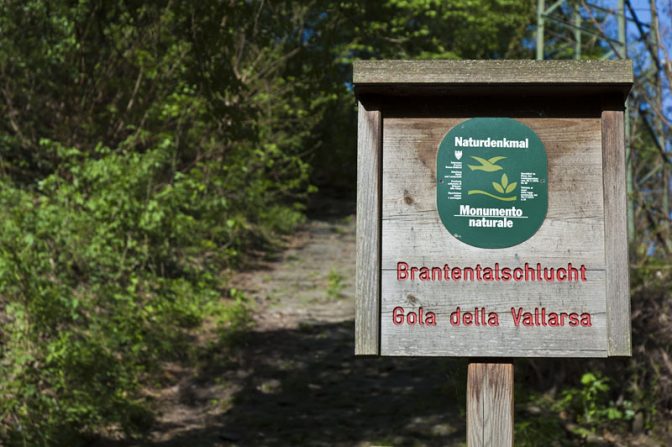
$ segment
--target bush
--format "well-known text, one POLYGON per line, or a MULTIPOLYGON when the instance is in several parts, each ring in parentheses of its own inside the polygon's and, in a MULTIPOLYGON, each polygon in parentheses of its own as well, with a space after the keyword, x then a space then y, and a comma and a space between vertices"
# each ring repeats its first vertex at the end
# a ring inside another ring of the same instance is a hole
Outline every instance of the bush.
POLYGON ((180 357, 187 331, 200 323, 206 315, 226 315, 225 285, 220 278, 221 270, 237 262, 242 247, 296 223, 298 213, 278 203, 268 203, 272 187, 260 181, 227 197, 221 184, 233 181, 224 174, 207 181, 209 165, 198 165, 187 172, 171 171, 171 147, 159 148, 138 154, 98 147, 91 157, 73 148, 54 147, 64 162, 57 172, 43 179, 34 190, 19 188, 6 178, 0 182, 0 294, 4 308, 0 372, 3 382, 0 409, 3 433, 8 440, 33 445, 73 445, 85 434, 116 427, 130 435, 141 433, 151 420, 140 386, 163 359, 180 357))
POLYGON ((302 28, 305 14, 289 3, 262 10, 248 2, 129 2, 10 0, 0 10, 0 68, 3 74, 0 129, 0 423, 0 442, 15 445, 77 445, 89 434, 112 430, 140 436, 151 421, 151 406, 141 391, 164 360, 188 356, 187 337, 207 316, 224 338, 249 325, 244 300, 228 291, 221 271, 239 265, 245 255, 273 244, 279 232, 289 231, 303 218, 299 204, 308 188, 305 140, 320 117, 320 106, 296 89, 309 87, 287 73, 288 55, 303 43, 278 39, 274 34, 258 31, 257 22, 302 28))

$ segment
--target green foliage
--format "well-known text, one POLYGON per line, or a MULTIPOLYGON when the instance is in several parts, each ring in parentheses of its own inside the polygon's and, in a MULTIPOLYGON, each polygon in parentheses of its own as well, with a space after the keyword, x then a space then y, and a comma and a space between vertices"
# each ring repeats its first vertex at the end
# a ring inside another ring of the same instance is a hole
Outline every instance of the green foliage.
POLYGON ((115 152, 99 147, 93 159, 72 148, 67 150, 68 166, 42 180, 34 193, 20 190, 4 179, 0 191, 0 293, 4 297, 6 321, 2 336, 3 347, 0 373, 4 379, 0 412, 13 428, 5 427, 8 438, 36 445, 71 444, 79 432, 91 432, 113 424, 132 434, 146 428, 150 416, 138 390, 144 377, 164 359, 180 357, 188 330, 199 324, 206 315, 214 315, 231 333, 244 327, 244 308, 221 300, 225 285, 220 282, 218 272, 237 255, 237 241, 244 239, 243 214, 233 214, 229 202, 211 194, 207 185, 200 181, 203 174, 197 167, 187 174, 175 173, 169 182, 157 182, 157 177, 165 176, 171 162, 170 153, 159 149, 140 154, 115 152))
POLYGON ((437 0, 388 0, 380 2, 367 1, 348 4, 352 14, 361 14, 363 20, 356 21, 353 32, 355 37, 349 47, 361 54, 385 58, 462 59, 511 58, 527 56, 526 50, 520 44, 526 33, 534 10, 531 2, 511 0, 460 0, 448 2, 437 0))
POLYGON ((344 283, 344 279, 343 275, 333 269, 329 271, 327 278, 327 296, 331 299, 340 299, 343 295, 344 283))
POLYGON ((358 0, 337 2, 319 1, 306 20, 307 41, 299 56, 305 61, 301 70, 316 81, 314 93, 323 107, 324 120, 317 124, 315 136, 321 137, 313 140, 314 155, 311 161, 314 167, 313 180, 322 188, 354 188, 356 183, 355 140, 349 136, 356 134, 355 105, 352 96, 350 81, 351 62, 356 59, 499 59, 529 58, 533 56, 531 47, 522 44, 529 34, 530 25, 534 20, 536 2, 513 0, 358 0))
POLYGON ((609 399, 610 385, 609 379, 599 374, 588 372, 581 376, 581 387, 568 389, 563 392, 561 398, 556 404, 558 409, 570 410, 577 416, 577 420, 587 428, 596 428, 603 424, 610 422, 631 420, 635 414, 632 403, 626 400, 617 403, 609 399))
POLYGON ((222 306, 215 303, 208 312, 208 314, 217 329, 217 333, 218 337, 211 347, 219 350, 223 347, 231 347, 236 344, 253 325, 253 321, 251 313, 252 309, 245 295, 234 287, 228 290, 229 297, 233 302, 227 306, 222 306))
MULTIPOLYGON (((350 62, 356 58, 474 58, 526 56, 518 44, 531 20, 531 3, 508 0, 415 1, 275 2, 209 0, 186 2, 0 0, 0 319, 0 436, 7 445, 78 445, 85 435, 112 430, 140 436, 151 422, 151 404, 142 392, 163 360, 188 357, 187 335, 208 318, 215 324, 222 340, 232 344, 251 323, 247 301, 238 291, 228 290, 220 272, 240 265, 246 255, 269 246, 300 222, 311 175, 321 186, 353 187, 355 174, 354 111, 350 81, 350 62)), ((328 294, 337 298, 342 292, 342 277, 334 271, 328 278, 328 294)))
POLYGON ((565 434, 559 421, 554 417, 546 414, 536 415, 532 415, 526 414, 524 418, 517 418, 515 422, 514 435, 516 446, 525 447, 549 446, 554 445, 560 446, 567 444, 562 442, 565 438, 565 434))
MULTIPOLYGON (((0 69, 2 73, 0 119, 0 314, 4 325, 0 334, 0 437, 9 445, 79 445, 85 436, 111 430, 124 432, 129 436, 143 435, 151 422, 151 404, 141 391, 164 360, 184 360, 189 354, 188 335, 208 317, 229 340, 252 324, 244 297, 227 289, 220 272, 238 265, 246 254, 274 243, 277 233, 289 231, 302 219, 301 204, 308 187, 309 166, 300 155, 311 124, 311 99, 296 94, 294 83, 284 72, 287 54, 295 43, 281 42, 251 25, 258 11, 247 2, 151 2, 56 2, 7 0, 0 9, 0 69), (242 28, 220 27, 225 20, 251 24, 242 28), (235 46, 236 39, 247 38, 244 50, 235 46), (202 47, 208 38, 215 45, 202 47)), ((297 12, 289 3, 274 11, 265 10, 263 31, 297 12)))
MULTIPOLYGON (((534 406, 543 408, 546 416, 562 419, 567 428, 580 438, 590 438, 604 430, 614 433, 621 431, 664 430, 666 417, 672 405, 670 371, 667 367, 672 343, 669 314, 672 310, 670 295, 672 288, 672 278, 667 263, 661 258, 651 256, 643 259, 631 272, 633 331, 633 356, 627 359, 582 363, 566 363, 558 367, 557 363, 549 362, 541 369, 535 368, 535 373, 549 381, 543 388, 552 390, 561 386, 564 391, 558 397, 551 391, 542 397, 532 396, 529 400, 534 406), (579 385, 568 387, 563 376, 580 377, 579 385)), ((547 444, 539 440, 539 444, 547 444)))

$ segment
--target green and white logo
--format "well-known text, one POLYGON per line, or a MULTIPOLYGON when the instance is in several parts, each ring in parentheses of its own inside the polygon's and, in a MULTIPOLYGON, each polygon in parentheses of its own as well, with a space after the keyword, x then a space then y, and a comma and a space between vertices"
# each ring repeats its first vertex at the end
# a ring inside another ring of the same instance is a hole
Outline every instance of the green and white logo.
POLYGON ((440 143, 437 156, 437 206, 440 217, 444 225, 453 236, 470 245, 482 248, 504 248, 519 244, 530 238, 541 226, 545 218, 548 205, 547 170, 547 156, 543 143, 531 129, 517 120, 506 118, 474 118, 463 122, 450 130, 440 143))

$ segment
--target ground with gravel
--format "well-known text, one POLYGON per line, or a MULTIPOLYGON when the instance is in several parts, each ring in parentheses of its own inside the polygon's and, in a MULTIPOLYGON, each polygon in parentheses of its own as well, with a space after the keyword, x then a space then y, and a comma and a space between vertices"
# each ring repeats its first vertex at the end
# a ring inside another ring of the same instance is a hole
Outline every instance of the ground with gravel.
POLYGON ((204 364, 191 370, 174 365, 172 375, 176 383, 156 393, 161 413, 153 435, 153 446, 363 446, 386 445, 428 446, 462 445, 464 438, 464 362, 431 359, 389 358, 355 358, 353 354, 355 246, 354 207, 350 204, 339 204, 308 221, 295 235, 285 241, 285 249, 273 258, 256 263, 255 268, 236 274, 232 279, 232 286, 243 292, 252 303, 254 323, 249 331, 220 352, 211 353, 204 364))

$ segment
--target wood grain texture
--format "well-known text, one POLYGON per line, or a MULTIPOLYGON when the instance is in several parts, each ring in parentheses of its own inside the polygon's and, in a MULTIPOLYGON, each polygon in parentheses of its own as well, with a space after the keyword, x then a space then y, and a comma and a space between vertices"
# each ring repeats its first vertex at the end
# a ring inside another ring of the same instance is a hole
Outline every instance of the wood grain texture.
POLYGON ((381 205, 381 182, 382 118, 380 110, 367 110, 360 101, 358 107, 358 164, 357 173, 358 187, 357 191, 356 282, 355 355, 379 355, 380 315, 380 227, 381 205))
POLYGON ((467 446, 472 447, 512 447, 514 440, 513 432, 514 422, 514 367, 512 362, 500 363, 489 363, 473 362, 468 365, 467 394, 467 446))
POLYGON ((605 241, 607 281, 608 337, 609 356, 631 356, 631 328, 627 234, 625 168, 624 119, 622 111, 605 110, 602 114, 602 120, 604 203, 606 226, 605 241))
POLYGON ((360 60, 353 63, 353 81, 355 85, 372 84, 484 84, 546 84, 565 85, 578 84, 595 86, 609 84, 629 89, 633 81, 632 65, 630 60, 608 61, 575 61, 483 60, 461 61, 437 60, 414 61, 406 60, 360 60))
POLYGON ((563 283, 527 284, 522 282, 488 283, 463 282, 397 281, 395 271, 383 271, 382 278, 384 289, 381 317, 381 353, 385 355, 414 356, 497 357, 607 357, 607 326, 604 293, 605 271, 588 271, 586 283, 563 283), (592 315, 593 327, 515 327, 510 308, 520 306, 530 310, 545 304, 548 311, 572 310, 579 313, 588 312, 592 315), (450 315, 458 306, 462 312, 484 307, 489 312, 497 312, 500 317, 500 327, 452 326, 449 321, 450 315), (416 311, 422 306, 425 313, 431 311, 436 313, 438 322, 436 326, 393 325, 393 309, 400 305, 408 311, 416 311))
POLYGON ((546 220, 534 236, 519 245, 502 249, 481 249, 464 244, 449 233, 441 222, 436 209, 436 151, 443 136, 463 118, 385 118, 383 137, 382 256, 381 337, 381 354, 386 355, 476 356, 503 357, 529 356, 536 357, 606 357, 607 349, 605 235, 602 166, 602 131, 600 118, 523 118, 519 120, 536 132, 544 144, 548 155, 549 202, 546 220), (396 281, 396 266, 400 260, 416 266, 442 266, 447 263, 459 267, 500 264, 511 267, 540 263, 548 267, 585 264, 588 270, 586 283, 541 283, 535 282, 501 283, 396 281), (532 328, 514 327, 510 313, 512 304, 533 311, 535 307, 545 307, 551 312, 589 312, 592 316, 592 327, 532 328), (458 307, 485 307, 500 314, 501 326, 497 328, 455 327, 448 324, 449 315, 458 307), (434 328, 392 324, 392 311, 397 305, 413 311, 421 306, 427 311, 436 311, 439 322, 434 328))
POLYGON ((384 137, 385 154, 383 171, 383 269, 394 269, 398 260, 414 263, 445 260, 448 252, 453 263, 467 263, 477 261, 519 262, 534 259, 538 262, 556 262, 563 259, 573 259, 575 263, 590 263, 592 269, 604 269, 602 177, 600 173, 602 164, 600 119, 519 119, 537 133, 544 143, 548 154, 549 204, 546 220, 535 236, 522 244, 507 249, 485 250, 461 243, 445 230, 436 211, 436 155, 439 142, 450 129, 460 123, 463 119, 386 119, 384 137))

